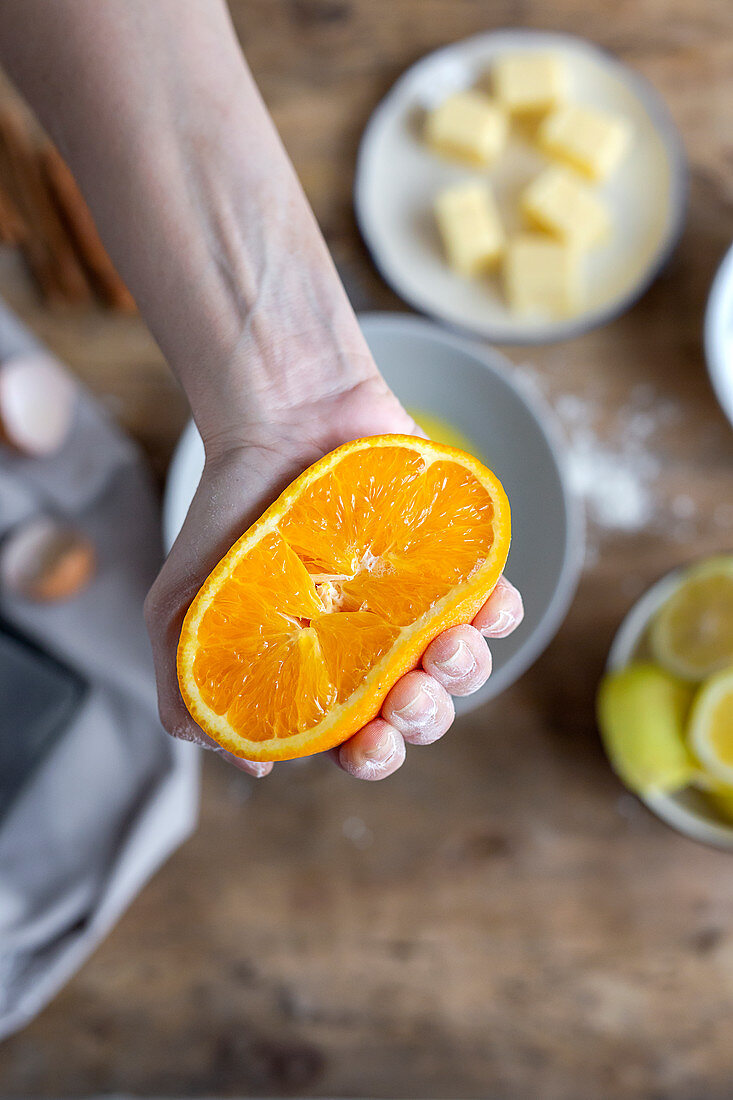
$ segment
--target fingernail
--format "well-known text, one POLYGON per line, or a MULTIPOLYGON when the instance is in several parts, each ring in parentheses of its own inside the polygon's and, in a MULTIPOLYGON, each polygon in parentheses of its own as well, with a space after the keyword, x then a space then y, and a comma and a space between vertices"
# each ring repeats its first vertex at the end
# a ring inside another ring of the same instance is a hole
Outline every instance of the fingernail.
POLYGON ((517 622, 516 614, 504 608, 500 608, 489 621, 482 626, 480 631, 482 635, 499 635, 508 632, 514 628, 517 622))
POLYGON ((212 751, 237 768, 257 779, 262 778, 270 772, 271 768, 271 764, 267 762, 253 761, 238 757, 218 745, 216 746, 211 746, 212 751))
POLYGON ((363 749, 347 742, 339 751, 339 758, 341 765, 348 773, 362 780, 378 780, 384 778, 399 768, 405 757, 405 744, 401 735, 395 729, 389 729, 381 734, 381 738, 371 749, 363 749))
POLYGON ((269 763, 263 762, 247 761, 248 764, 251 770, 251 774, 256 778, 261 778, 268 774, 271 769, 269 763))
POLYGON ((476 666, 476 660, 467 644, 460 640, 457 646, 451 655, 441 661, 434 661, 435 667, 448 677, 455 678, 464 676, 472 672, 476 666))
POLYGON ((392 758, 396 750, 396 739, 391 730, 388 730, 376 744, 370 749, 363 750, 361 754, 364 760, 372 764, 384 765, 392 758))
POLYGON ((417 725, 424 724, 435 716, 437 712, 437 700, 428 691, 421 687, 417 693, 409 703, 392 711, 392 716, 403 722, 417 725))
POLYGON ((394 731, 387 729, 382 735, 379 741, 370 749, 363 749, 347 745, 342 747, 339 752, 339 757, 343 766, 352 774, 359 775, 363 778, 371 778, 393 759, 398 748, 398 739, 394 731))

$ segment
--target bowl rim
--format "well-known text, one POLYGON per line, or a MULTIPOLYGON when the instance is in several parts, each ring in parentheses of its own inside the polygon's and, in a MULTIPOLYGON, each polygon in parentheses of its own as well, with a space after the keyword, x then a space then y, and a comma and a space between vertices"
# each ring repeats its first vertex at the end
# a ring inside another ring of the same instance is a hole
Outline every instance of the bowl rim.
MULTIPOLYGON (((703 340, 707 369, 713 390, 720 405, 729 422, 733 425, 733 363, 729 365, 725 356, 725 305, 733 300, 733 243, 725 253, 715 273, 708 296, 703 323, 703 340)), ((733 351, 733 338, 730 346, 733 351)))
MULTIPOLYGON (((624 617, 615 635, 609 651, 606 666, 606 672, 617 671, 628 665, 635 649, 655 613, 673 593, 682 581, 689 567, 690 562, 676 567, 662 576, 645 591, 635 602, 624 617)), ((636 795, 652 812, 668 825, 689 838, 721 849, 733 851, 733 825, 711 822, 681 801, 678 794, 654 794, 636 795)))
POLYGON ((458 333, 511 346, 533 346, 560 342, 583 335, 620 317, 641 299, 667 265, 680 240, 686 219, 689 193, 689 167, 681 134, 664 100, 651 81, 625 63, 611 51, 580 35, 523 27, 506 27, 471 35, 428 52, 405 69, 374 108, 364 128, 358 147, 353 187, 353 204, 356 222, 365 245, 375 267, 386 284, 412 309, 458 333), (618 71, 644 105, 668 153, 670 164, 670 197, 667 229, 645 272, 621 297, 607 306, 587 313, 579 318, 563 321, 528 332, 518 323, 515 330, 501 331, 489 325, 480 328, 448 319, 439 311, 427 306, 405 286, 401 277, 384 260, 375 244, 364 198, 365 186, 365 164, 374 132, 389 110, 393 98, 420 67, 451 55, 456 48, 488 39, 494 40, 523 38, 528 42, 566 41, 581 47, 618 71))

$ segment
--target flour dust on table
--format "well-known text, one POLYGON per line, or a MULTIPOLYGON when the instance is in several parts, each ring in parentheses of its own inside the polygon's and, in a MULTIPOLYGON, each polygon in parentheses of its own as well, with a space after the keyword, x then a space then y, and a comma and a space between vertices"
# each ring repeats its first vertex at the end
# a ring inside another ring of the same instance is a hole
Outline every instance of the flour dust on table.
POLYGON ((678 493, 669 499, 661 492, 660 479, 663 469, 662 434, 682 421, 683 411, 678 403, 660 395, 654 386, 645 382, 633 386, 625 403, 608 419, 608 403, 598 389, 584 393, 552 394, 545 376, 529 364, 517 367, 517 374, 525 388, 540 394, 552 404, 565 434, 565 460, 570 483, 585 505, 589 526, 586 567, 594 564, 603 541, 614 535, 628 535, 659 528, 661 522, 671 538, 682 541, 688 537, 696 515, 696 504, 688 494, 678 493))

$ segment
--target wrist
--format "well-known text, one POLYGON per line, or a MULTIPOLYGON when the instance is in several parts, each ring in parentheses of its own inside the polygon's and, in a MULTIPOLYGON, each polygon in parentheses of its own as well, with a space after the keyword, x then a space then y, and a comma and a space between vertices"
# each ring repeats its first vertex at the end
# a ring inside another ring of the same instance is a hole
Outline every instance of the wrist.
POLYGON ((347 419, 353 420, 356 407, 386 400, 397 405, 378 370, 355 321, 352 332, 336 334, 331 331, 305 330, 282 337, 259 331, 256 337, 247 332, 231 357, 206 364, 204 371, 211 384, 191 407, 208 456, 214 456, 243 445, 262 444, 274 435, 309 434, 314 442, 326 444, 334 422, 348 410, 347 419))
POLYGON ((217 273, 205 296, 205 316, 199 310, 194 338, 177 342, 178 355, 171 362, 184 385, 205 444, 221 436, 237 438, 251 425, 278 418, 368 382, 381 380, 322 236, 289 166, 263 201, 261 180, 244 195, 233 183, 231 170, 216 172, 216 197, 199 210, 209 268, 217 273), (266 235, 254 227, 268 226, 266 235))

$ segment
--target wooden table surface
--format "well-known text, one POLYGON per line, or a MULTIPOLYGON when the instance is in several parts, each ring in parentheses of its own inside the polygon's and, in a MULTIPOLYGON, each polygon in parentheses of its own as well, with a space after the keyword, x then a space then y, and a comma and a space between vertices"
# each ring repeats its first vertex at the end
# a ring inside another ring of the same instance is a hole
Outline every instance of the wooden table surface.
MULTIPOLYGON (((647 443, 660 468, 652 486, 657 507, 650 525, 633 533, 592 529, 593 553, 569 617, 548 651, 514 688, 458 725, 442 744, 412 751, 402 772, 382 785, 357 784, 320 759, 282 767, 258 785, 209 756, 205 759, 201 828, 146 889, 86 966, 38 1020, 0 1049, 0 1095, 141 1094, 533 1098, 575 1100, 599 1097, 727 1100, 733 1093, 733 856, 693 844, 664 827, 618 786, 600 750, 593 717, 594 692, 612 635, 626 609, 649 582, 679 561, 733 545, 733 436, 710 394, 701 347, 701 318, 713 271, 733 236, 733 8, 728 0, 560 0, 551 7, 534 0, 244 0, 232 4, 241 39, 357 308, 404 308, 376 275, 355 228, 350 195, 356 147, 368 115, 403 68, 432 48, 489 27, 527 25, 580 33, 613 50, 656 84, 682 130, 691 164, 691 199, 684 238, 670 266, 642 301, 614 324, 572 342, 531 352, 534 368, 555 403, 572 395, 601 409, 600 441, 624 431, 619 417, 634 392, 677 412, 656 422, 647 443)), ((4 260, 0 290, 140 441, 160 475, 185 417, 185 403, 140 321, 98 314, 54 315, 37 306, 18 264, 4 260)))

